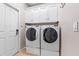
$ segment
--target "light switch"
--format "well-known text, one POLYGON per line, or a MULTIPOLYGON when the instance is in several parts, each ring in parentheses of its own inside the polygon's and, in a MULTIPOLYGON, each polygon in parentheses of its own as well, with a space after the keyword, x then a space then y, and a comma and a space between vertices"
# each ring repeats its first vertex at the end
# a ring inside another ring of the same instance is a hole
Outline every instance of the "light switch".
POLYGON ((73 23, 73 30, 74 32, 78 32, 78 22, 76 21, 74 22, 73 23))

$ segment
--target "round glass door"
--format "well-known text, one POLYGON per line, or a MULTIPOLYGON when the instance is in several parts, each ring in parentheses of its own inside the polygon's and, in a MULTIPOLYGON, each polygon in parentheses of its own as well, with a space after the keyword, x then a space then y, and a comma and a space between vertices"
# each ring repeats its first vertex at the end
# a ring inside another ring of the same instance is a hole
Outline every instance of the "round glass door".
POLYGON ((56 41, 58 37, 57 31, 53 28, 47 28, 44 30, 43 37, 44 41, 48 43, 52 43, 56 41))
POLYGON ((33 28, 29 28, 26 32, 26 36, 29 41, 33 41, 36 40, 36 30, 33 28))

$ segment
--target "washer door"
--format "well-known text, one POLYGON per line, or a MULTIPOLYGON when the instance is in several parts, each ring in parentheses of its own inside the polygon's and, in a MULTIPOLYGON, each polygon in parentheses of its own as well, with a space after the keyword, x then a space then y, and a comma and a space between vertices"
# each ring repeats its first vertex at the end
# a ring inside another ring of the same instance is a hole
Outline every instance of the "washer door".
POLYGON ((29 41, 33 41, 36 40, 36 30, 33 28, 29 28, 26 32, 26 36, 29 41))
POLYGON ((57 31, 53 28, 47 28, 44 30, 43 37, 44 41, 48 43, 52 43, 56 41, 58 37, 57 31))

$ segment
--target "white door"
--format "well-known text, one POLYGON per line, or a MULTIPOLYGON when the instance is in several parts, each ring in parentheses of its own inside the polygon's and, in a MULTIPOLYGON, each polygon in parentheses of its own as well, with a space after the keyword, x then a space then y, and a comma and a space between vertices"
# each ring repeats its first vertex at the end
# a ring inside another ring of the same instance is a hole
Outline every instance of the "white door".
POLYGON ((6 41, 5 43, 6 38, 5 34, 6 36, 5 29, 5 8, 1 3, 0 5, 0 55, 4 55, 5 53, 5 47, 6 41))
POLYGON ((19 26, 17 25, 19 25, 18 20, 19 20, 18 17, 19 16, 17 11, 12 8, 7 6, 3 4, 0 4, 0 56, 3 55, 13 55, 18 51, 19 47, 19 42, 18 33, 16 33, 16 29, 17 30, 19 26))
POLYGON ((18 12, 10 7, 6 7, 6 18, 5 16, 6 20, 6 31, 7 29, 6 34, 7 34, 6 37, 6 55, 13 55, 17 52, 19 48, 19 43, 18 34, 17 30, 18 32, 17 28, 18 30, 18 12))

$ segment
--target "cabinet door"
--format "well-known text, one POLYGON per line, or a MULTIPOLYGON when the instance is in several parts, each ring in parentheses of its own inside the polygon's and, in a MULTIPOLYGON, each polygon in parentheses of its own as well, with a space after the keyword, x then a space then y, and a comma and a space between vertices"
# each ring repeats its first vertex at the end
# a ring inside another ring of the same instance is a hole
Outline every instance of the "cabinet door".
POLYGON ((57 21, 58 15, 58 7, 54 5, 55 6, 52 5, 50 6, 48 6, 48 12, 47 10, 48 14, 48 21, 53 22, 57 21))

